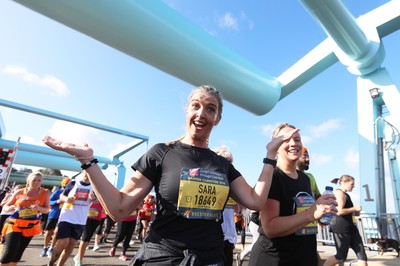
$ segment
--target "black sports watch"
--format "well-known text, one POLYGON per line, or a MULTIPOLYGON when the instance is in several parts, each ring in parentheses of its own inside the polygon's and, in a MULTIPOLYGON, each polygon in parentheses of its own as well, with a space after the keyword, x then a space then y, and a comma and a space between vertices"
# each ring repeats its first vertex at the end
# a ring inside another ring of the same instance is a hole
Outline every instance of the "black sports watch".
POLYGON ((269 164, 273 166, 274 167, 276 167, 277 161, 278 160, 274 159, 264 158, 263 161, 264 164, 269 164))

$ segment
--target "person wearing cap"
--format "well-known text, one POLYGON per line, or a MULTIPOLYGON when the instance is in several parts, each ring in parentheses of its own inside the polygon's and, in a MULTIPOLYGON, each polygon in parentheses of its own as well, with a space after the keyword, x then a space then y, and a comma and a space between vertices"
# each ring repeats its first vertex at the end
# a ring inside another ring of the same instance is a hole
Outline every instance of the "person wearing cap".
POLYGON ((53 192, 50 197, 50 211, 48 215, 48 219, 45 228, 44 242, 44 246, 40 255, 42 257, 50 255, 55 244, 54 240, 49 248, 50 241, 54 234, 56 226, 58 222, 62 204, 62 200, 60 200, 60 196, 71 179, 67 177, 61 180, 61 187, 53 192))
MULTIPOLYGON (((310 157, 307 149, 304 145, 302 148, 302 153, 300 158, 298 159, 297 164, 297 170, 303 172, 309 177, 312 193, 315 199, 318 199, 321 195, 315 179, 313 175, 310 173, 305 171, 309 170, 310 161, 310 157)), ((318 252, 317 253, 318 261, 318 265, 322 265, 324 263, 323 262, 318 252)))
POLYGON ((302 149, 302 153, 300 157, 297 162, 297 168, 298 170, 303 172, 309 177, 310 181, 311 189, 314 197, 317 199, 321 196, 321 194, 317 185, 316 181, 314 177, 311 173, 307 172, 304 171, 307 171, 309 169, 310 161, 310 157, 307 148, 303 146, 302 149))

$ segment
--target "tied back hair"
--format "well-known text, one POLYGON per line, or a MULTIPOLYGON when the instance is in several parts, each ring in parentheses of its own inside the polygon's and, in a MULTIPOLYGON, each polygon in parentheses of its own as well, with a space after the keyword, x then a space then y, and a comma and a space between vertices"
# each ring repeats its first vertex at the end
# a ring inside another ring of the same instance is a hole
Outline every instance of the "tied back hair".
MULTIPOLYGON (((218 103, 218 118, 220 119, 222 116, 223 104, 223 100, 222 95, 217 89, 212 86, 208 85, 201 85, 192 90, 188 100, 188 104, 189 104, 191 99, 195 93, 200 92, 201 92, 212 95, 217 99, 218 103)), ((166 141, 166 145, 171 145, 182 140, 186 135, 186 133, 185 132, 182 136, 174 140, 167 142, 166 141)), ((208 145, 208 141, 207 139, 207 143, 208 145)))
POLYGON ((331 183, 335 184, 348 182, 354 180, 354 178, 352 176, 348 175, 343 175, 339 178, 335 178, 331 180, 331 183))

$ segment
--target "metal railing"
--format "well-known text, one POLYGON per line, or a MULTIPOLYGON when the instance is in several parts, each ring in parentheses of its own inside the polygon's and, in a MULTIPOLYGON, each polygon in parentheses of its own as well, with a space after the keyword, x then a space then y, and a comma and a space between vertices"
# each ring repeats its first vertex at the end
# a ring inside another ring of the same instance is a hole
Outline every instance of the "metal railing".
MULTIPOLYGON (((399 241, 400 231, 400 214, 386 214, 381 217, 381 219, 375 215, 371 214, 363 214, 357 218, 357 226, 361 236, 363 240, 364 246, 367 246, 371 248, 371 243, 368 243, 368 239, 373 238, 387 238, 394 239, 399 241), (381 235, 380 224, 381 220, 385 220, 387 225, 387 235, 383 236, 381 235)), ((334 241, 333 236, 330 230, 329 226, 320 226, 319 224, 318 228, 317 241, 327 245, 333 245, 334 241)))

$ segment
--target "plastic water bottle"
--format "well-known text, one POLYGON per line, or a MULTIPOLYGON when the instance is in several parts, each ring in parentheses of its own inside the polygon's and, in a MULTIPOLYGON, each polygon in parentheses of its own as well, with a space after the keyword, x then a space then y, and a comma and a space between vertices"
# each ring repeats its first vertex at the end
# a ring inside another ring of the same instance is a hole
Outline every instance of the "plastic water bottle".
MULTIPOLYGON (((335 224, 336 216, 337 215, 331 214, 325 214, 320 218, 319 222, 325 225, 335 224)), ((332 195, 334 194, 333 189, 334 188, 330 186, 326 186, 325 188, 325 192, 321 195, 332 194, 332 195)))

